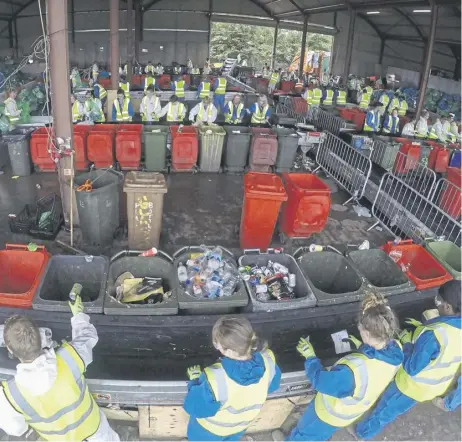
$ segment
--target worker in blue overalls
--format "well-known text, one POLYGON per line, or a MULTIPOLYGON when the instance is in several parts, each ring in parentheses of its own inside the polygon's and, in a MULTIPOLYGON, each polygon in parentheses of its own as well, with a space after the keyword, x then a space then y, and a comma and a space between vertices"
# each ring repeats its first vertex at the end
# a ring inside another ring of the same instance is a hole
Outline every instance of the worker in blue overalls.
POLYGON ((306 358, 305 368, 308 379, 317 393, 314 399, 308 406, 304 414, 287 439, 294 441, 326 441, 340 428, 348 427, 371 408, 393 379, 403 360, 403 355, 400 344, 392 338, 398 329, 397 317, 383 297, 370 292, 361 304, 358 322, 358 327, 363 343, 354 337, 349 337, 357 348, 354 352, 342 358, 329 370, 323 367, 320 359, 316 357, 312 344, 306 338, 301 338, 297 349, 302 356, 306 358))
POLYGON ((417 403, 432 400, 438 397, 444 396, 459 374, 461 362, 461 288, 460 281, 450 281, 441 287, 434 300, 440 316, 427 321, 423 324, 413 319, 406 322, 416 327, 414 332, 403 330, 400 335, 405 354, 403 365, 398 372, 396 378, 390 385, 370 415, 356 426, 356 434, 362 439, 369 439, 380 433, 385 426, 414 407, 417 403))

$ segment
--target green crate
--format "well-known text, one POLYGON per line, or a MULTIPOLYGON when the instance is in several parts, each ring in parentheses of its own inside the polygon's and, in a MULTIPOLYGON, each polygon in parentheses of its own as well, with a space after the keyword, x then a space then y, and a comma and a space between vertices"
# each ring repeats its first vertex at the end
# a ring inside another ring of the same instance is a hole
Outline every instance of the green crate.
POLYGON ((426 244, 427 249, 446 269, 453 277, 456 280, 461 280, 461 249, 451 241, 433 241, 426 244))
POLYGON ((153 125, 144 125, 143 135, 145 151, 145 166, 147 171, 158 172, 166 170, 167 144, 167 137, 169 133, 169 126, 153 125))

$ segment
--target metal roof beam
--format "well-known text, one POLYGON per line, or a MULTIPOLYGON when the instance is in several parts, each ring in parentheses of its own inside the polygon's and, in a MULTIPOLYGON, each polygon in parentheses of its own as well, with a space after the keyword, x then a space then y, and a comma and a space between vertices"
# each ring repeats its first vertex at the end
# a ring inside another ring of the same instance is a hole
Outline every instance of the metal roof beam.
POLYGON ((394 10, 395 11, 408 21, 418 34, 422 40, 426 41, 426 37, 422 32, 420 28, 417 24, 408 14, 404 13, 401 9, 397 8, 393 8, 394 10))
POLYGON ((370 18, 365 15, 361 13, 356 14, 367 23, 376 33, 380 39, 383 39, 383 34, 378 27, 374 24, 370 18))
MULTIPOLYGON (((392 35, 384 35, 384 37, 388 40, 403 41, 418 42, 422 42, 422 39, 419 37, 400 36, 392 35)), ((461 41, 460 41, 444 39, 435 39, 434 42, 436 44, 443 44, 457 46, 461 47, 462 43, 461 41)))
POLYGON ((256 0, 247 0, 249 1, 260 9, 269 17, 275 20, 275 18, 271 10, 265 5, 261 4, 256 0))

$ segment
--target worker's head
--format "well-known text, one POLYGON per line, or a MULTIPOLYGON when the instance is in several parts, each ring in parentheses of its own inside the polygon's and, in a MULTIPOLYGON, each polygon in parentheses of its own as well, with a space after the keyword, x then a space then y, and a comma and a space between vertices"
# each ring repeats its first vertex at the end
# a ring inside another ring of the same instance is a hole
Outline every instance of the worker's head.
POLYGON ((160 67, 161 66, 162 66, 161 62, 160 62, 156 65, 160 67))
POLYGON ((120 88, 117 91, 117 97, 119 101, 124 99, 125 95, 124 90, 120 88))
POLYGON ((16 99, 17 95, 17 91, 14 89, 10 89, 8 93, 8 96, 13 99, 16 99))
POLYGON ((455 114, 453 113, 449 113, 448 119, 450 122, 454 121, 455 117, 455 114))
POLYGON ((3 334, 5 343, 10 353, 24 363, 32 362, 40 356, 42 352, 40 332, 37 326, 28 318, 22 315, 14 315, 5 322, 3 334))
POLYGON ((148 65, 152 65, 152 61, 148 61, 148 65))
POLYGON ((392 111, 392 116, 394 117, 398 117, 398 109, 396 108, 395 107, 392 111))
POLYGON ((428 120, 430 116, 429 112, 426 110, 425 109, 422 113, 421 118, 425 120, 428 120))
POLYGON ((397 332, 399 328, 399 323, 397 317, 394 312, 389 306, 387 301, 380 294, 373 292, 368 292, 361 305, 358 320, 358 327, 363 342, 377 348, 382 348, 397 332))
POLYGON ((202 101, 204 105, 209 105, 211 101, 209 96, 205 96, 202 101))
POLYGON ((122 83, 126 83, 127 82, 127 78, 123 75, 120 76, 120 80, 122 83))
POLYGON ((208 76, 206 75, 202 75, 201 79, 203 82, 207 82, 208 80, 208 76))
POLYGON ((76 101, 76 98, 74 94, 71 94, 70 96, 70 100, 73 105, 76 101))
POLYGON ((261 106, 265 106, 269 103, 268 102, 266 95, 262 94, 260 94, 258 98, 258 105, 261 106))
POLYGON ((150 70, 147 74, 148 77, 151 78, 153 77, 153 74, 150 70))
POLYGON ((438 294, 435 298, 435 304, 441 316, 456 315, 460 315, 461 311, 461 285, 460 281, 453 280, 446 283, 439 288, 438 294))
POLYGON ((223 316, 217 320, 212 331, 213 346, 225 356, 231 359, 244 360, 251 359, 253 353, 261 350, 263 346, 255 333, 249 320, 243 317, 223 316))
POLYGON ((85 95, 85 99, 88 100, 94 98, 93 94, 91 93, 94 91, 86 91, 85 95))
POLYGON ((182 80, 181 76, 177 75, 174 77, 174 81, 177 82, 182 80))
POLYGON ((146 92, 149 97, 152 97, 154 94, 154 87, 152 84, 147 87, 146 92))
POLYGON ((178 97, 176 95, 172 95, 169 100, 171 103, 175 103, 178 102, 178 97))
POLYGON ((234 105, 236 105, 240 104, 241 100, 241 98, 239 94, 236 94, 234 95, 232 100, 234 105))

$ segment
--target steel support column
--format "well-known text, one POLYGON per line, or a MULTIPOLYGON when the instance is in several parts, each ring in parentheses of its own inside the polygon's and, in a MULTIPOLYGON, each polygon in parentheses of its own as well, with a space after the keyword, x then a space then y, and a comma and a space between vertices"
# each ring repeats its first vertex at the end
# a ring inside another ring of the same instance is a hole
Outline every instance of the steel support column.
POLYGON ((113 90, 117 90, 119 83, 119 0, 110 0, 110 36, 111 58, 111 80, 113 90))
POLYGON ((138 63, 139 63, 140 59, 140 43, 142 40, 142 12, 141 8, 142 8, 141 2, 140 0, 136 0, 135 5, 135 58, 138 63))
POLYGON ((279 21, 277 21, 274 32, 273 45, 272 55, 271 64, 271 69, 274 70, 275 66, 276 56, 277 42, 279 26, 279 21))
POLYGON ((431 22, 430 33, 427 42, 420 83, 419 92, 419 99, 417 104, 416 117, 416 122, 418 121, 422 112, 424 103, 425 95, 430 74, 431 66, 432 55, 435 38, 437 21, 438 17, 438 6, 433 3, 431 7, 431 22))
POLYGON ((130 82, 131 80, 133 69, 133 0, 127 0, 127 62, 128 66, 127 77, 127 81, 130 82))
POLYGON ((381 38, 381 43, 379 55, 379 64, 382 65, 383 63, 384 52, 385 46, 385 38, 381 38))
POLYGON ((306 48, 306 40, 307 36, 308 20, 309 16, 306 14, 304 15, 303 30, 302 35, 301 50, 299 64, 299 72, 300 77, 301 77, 304 71, 305 56, 306 48))
POLYGON ((356 11, 351 8, 349 9, 350 17, 348 33, 346 48, 346 52, 344 68, 343 77, 343 83, 346 84, 350 73, 350 70, 352 54, 354 38, 354 32, 356 17, 356 11))
POLYGON ((70 16, 71 36, 71 40, 74 45, 75 43, 75 20, 74 16, 75 12, 75 7, 74 0, 70 0, 70 8, 71 6, 70 16))
POLYGON ((13 32, 13 23, 10 19, 10 21, 8 21, 8 30, 9 48, 12 49, 13 49, 14 43, 13 44, 14 39, 13 32))
MULTIPOLYGON (((73 146, 73 132, 70 101, 69 62, 68 29, 68 18, 67 1, 57 0, 47 0, 47 24, 50 49, 49 56, 50 61, 51 95, 53 114, 53 129, 55 137, 70 141, 70 146, 73 146)), ((74 172, 73 156, 62 156, 58 164, 58 175, 65 222, 66 226, 70 227, 73 202, 73 193, 71 182, 74 172)))
POLYGON ((15 19, 13 23, 14 29, 14 36, 15 44, 14 42, 15 56, 17 58, 19 58, 19 47, 17 23, 17 19, 15 19))

